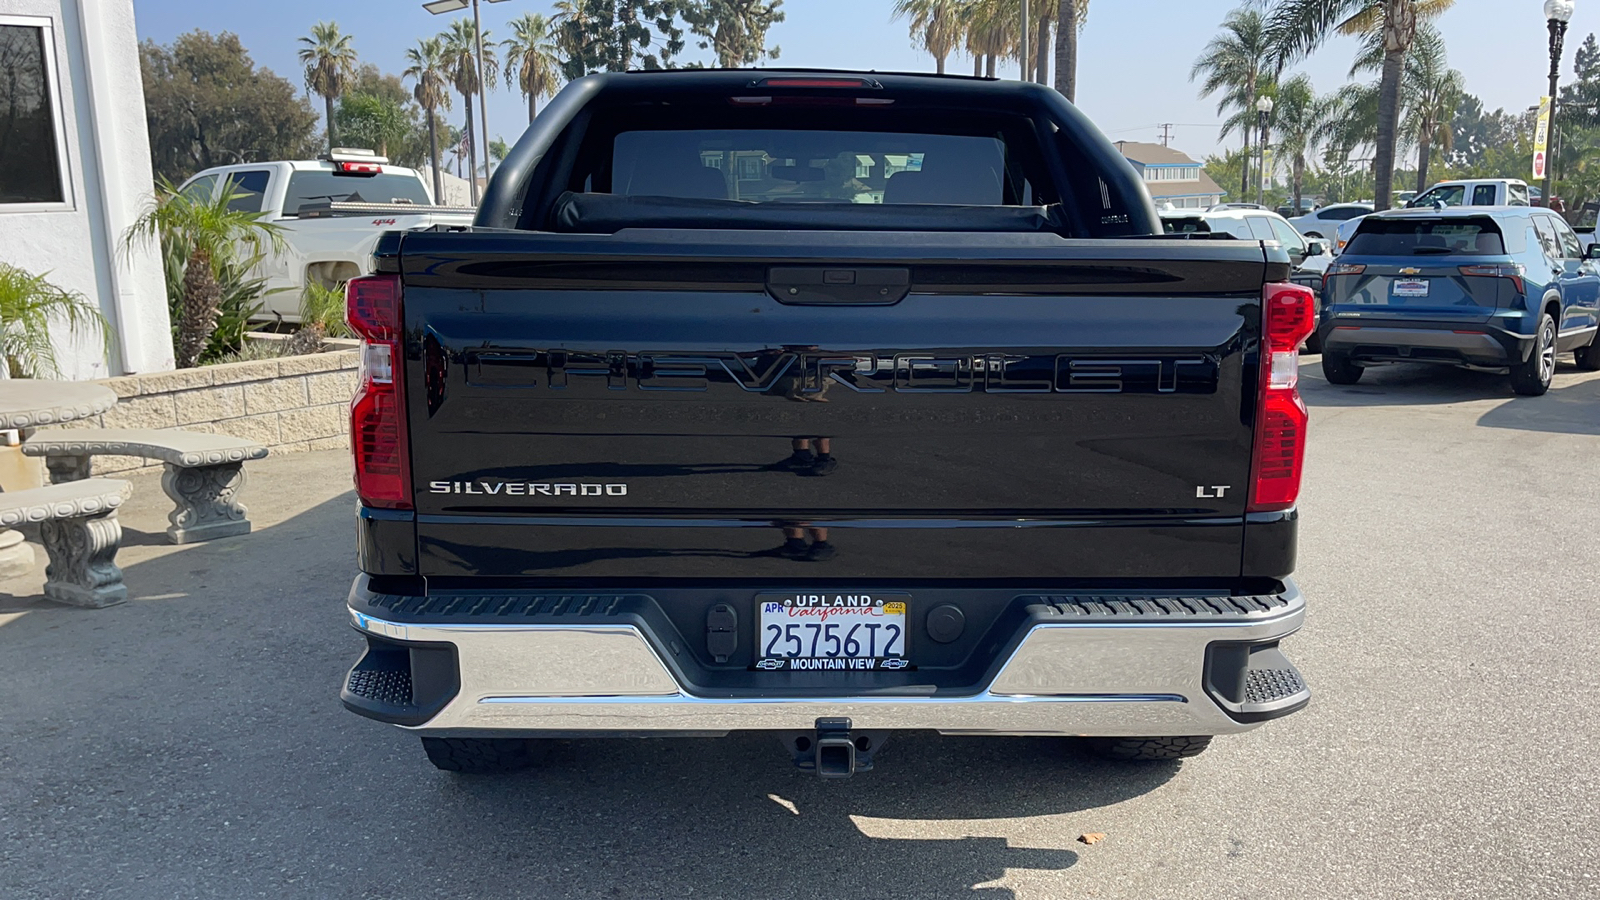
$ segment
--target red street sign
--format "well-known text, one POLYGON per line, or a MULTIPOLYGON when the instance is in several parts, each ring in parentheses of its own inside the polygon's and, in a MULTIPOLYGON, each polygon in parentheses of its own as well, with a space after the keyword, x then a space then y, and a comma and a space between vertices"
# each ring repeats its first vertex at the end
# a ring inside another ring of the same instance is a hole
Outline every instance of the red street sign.
POLYGON ((1536 152, 1533 157, 1533 175, 1535 179, 1541 179, 1545 177, 1546 161, 1546 152, 1536 152))

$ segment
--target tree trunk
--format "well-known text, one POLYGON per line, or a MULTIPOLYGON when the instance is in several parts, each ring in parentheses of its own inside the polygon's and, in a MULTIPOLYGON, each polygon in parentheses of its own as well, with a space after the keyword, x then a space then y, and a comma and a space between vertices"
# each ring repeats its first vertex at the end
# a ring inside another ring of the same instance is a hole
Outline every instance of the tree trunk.
POLYGON ((983 73, 983 58, 981 54, 977 54, 975 53, 973 58, 974 66, 973 77, 982 77, 983 73))
POLYGON ((430 154, 430 163, 432 174, 434 193, 434 203, 444 205, 442 174, 440 170, 440 155, 437 137, 436 118, 436 111, 430 108, 427 112, 430 154))
POLYGON ((1034 71, 1034 81, 1042 85, 1049 85, 1049 68, 1051 48, 1051 32, 1052 24, 1047 17, 1040 15, 1035 34, 1034 71))
POLYGON ((1428 185, 1428 176, 1431 153, 1432 134, 1435 126, 1430 122, 1424 122, 1423 129, 1420 136, 1418 152, 1418 167, 1416 192, 1420 194, 1425 191, 1428 185))
MULTIPOLYGON (((1250 176, 1251 158, 1250 149, 1252 145, 1252 126, 1247 123, 1243 129, 1243 140, 1244 160, 1241 189, 1241 201, 1248 201, 1250 185, 1250 176)), ((1256 101, 1257 81, 1256 75, 1253 71, 1247 83, 1247 96, 1246 111, 1254 110, 1256 101)))
POLYGON ((324 96, 325 104, 328 144, 330 155, 333 150, 335 145, 334 120, 333 121, 334 109, 334 101, 332 96, 324 96))
POLYGON ((985 73, 988 78, 996 78, 997 66, 997 59, 995 54, 987 54, 985 58, 985 73))
POLYGON ((1400 107, 1400 94, 1405 54, 1405 50, 1390 50, 1385 54, 1380 87, 1377 136, 1374 163, 1374 207, 1377 212, 1389 209, 1392 201, 1392 189, 1400 107))
POLYGON ((1297 154, 1294 159, 1293 166, 1293 200, 1292 213, 1297 216, 1303 214, 1303 187, 1305 159, 1303 154, 1297 154))
POLYGON ((946 73, 946 60, 944 56, 938 56, 936 59, 936 73, 942 75, 946 73))
POLYGON ((1080 0, 1061 0, 1055 39, 1055 88, 1071 102, 1076 102, 1076 74, 1078 51, 1078 24, 1080 0))
POLYGON ((176 363, 179 368, 195 367, 216 325, 221 289, 212 270, 211 256, 204 250, 196 248, 187 261, 182 284, 183 299, 176 350, 176 363))
POLYGON ((534 90, 530 90, 528 94, 528 104, 529 122, 530 124, 535 120, 537 113, 537 102, 538 92, 534 90))
POLYGON ((467 160, 468 164, 467 175, 469 182, 471 202, 475 208, 478 204, 479 200, 476 175, 477 157, 471 94, 464 94, 466 109, 466 131, 464 138, 467 148, 467 160))

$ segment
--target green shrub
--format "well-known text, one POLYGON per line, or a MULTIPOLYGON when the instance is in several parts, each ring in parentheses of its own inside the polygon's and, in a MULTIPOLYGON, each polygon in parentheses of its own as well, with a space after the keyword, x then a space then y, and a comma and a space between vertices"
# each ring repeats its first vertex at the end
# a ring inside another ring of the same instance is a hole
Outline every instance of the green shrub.
POLYGON ((309 282, 302 296, 300 312, 302 320, 302 327, 318 327, 322 336, 335 338, 352 337, 353 333, 345 321, 346 307, 344 284, 340 283, 332 287, 325 287, 313 280, 309 282))
POLYGON ((109 355, 112 328, 97 307, 81 293, 60 288, 48 281, 48 275, 33 275, 12 265, 0 262, 0 360, 11 377, 57 377, 60 373, 50 332, 53 325, 64 325, 73 334, 84 333, 97 338, 109 355))
MULTIPOLYGON (((198 359, 200 365, 223 361, 243 348, 250 321, 262 308, 262 299, 273 291, 267 291, 265 279, 253 276, 250 271, 265 257, 258 253, 246 259, 227 258, 217 265, 217 280, 221 291, 215 330, 211 332, 198 359)), ((164 258, 165 277, 174 341, 178 341, 183 315, 183 293, 185 256, 170 252, 164 258)))

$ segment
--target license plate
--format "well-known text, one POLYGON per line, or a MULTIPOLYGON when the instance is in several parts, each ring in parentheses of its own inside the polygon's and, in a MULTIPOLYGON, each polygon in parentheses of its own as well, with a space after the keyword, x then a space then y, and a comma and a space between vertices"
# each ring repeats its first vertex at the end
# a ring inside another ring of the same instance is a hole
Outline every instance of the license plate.
POLYGON ((1423 280, 1397 280, 1392 283, 1392 292, 1394 296, 1405 297, 1425 297, 1429 295, 1431 282, 1423 280))
POLYGON ((760 634, 756 667, 761 670, 824 671, 860 671, 899 670, 910 667, 906 654, 909 593, 851 593, 826 591, 773 592, 757 594, 756 601, 760 634))

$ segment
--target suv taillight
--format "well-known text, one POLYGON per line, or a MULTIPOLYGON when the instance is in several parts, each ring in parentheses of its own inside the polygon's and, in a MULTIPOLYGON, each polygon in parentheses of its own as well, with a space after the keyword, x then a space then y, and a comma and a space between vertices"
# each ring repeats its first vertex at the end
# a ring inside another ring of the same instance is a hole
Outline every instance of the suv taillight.
POLYGON ((1252 468, 1252 484, 1248 510, 1252 512, 1285 510, 1295 506, 1299 491, 1304 458, 1308 413, 1298 391, 1298 347, 1314 331, 1314 295, 1309 289, 1295 284, 1277 283, 1265 285, 1263 296, 1263 331, 1261 351, 1261 377, 1252 468))
POLYGON ((397 274, 379 274, 352 279, 346 287, 347 321, 362 341, 360 378, 351 413, 351 440, 355 466, 355 486, 362 505, 396 509, 413 509, 402 386, 397 367, 401 361, 401 281, 397 274))

